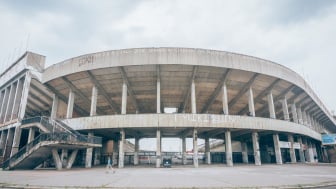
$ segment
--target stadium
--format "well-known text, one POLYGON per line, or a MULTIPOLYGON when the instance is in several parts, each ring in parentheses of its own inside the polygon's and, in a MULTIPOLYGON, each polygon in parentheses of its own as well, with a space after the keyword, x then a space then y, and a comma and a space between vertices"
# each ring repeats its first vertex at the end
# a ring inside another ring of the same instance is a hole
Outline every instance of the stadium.
POLYGON ((322 144, 322 135, 336 133, 336 121, 318 97, 303 78, 292 70, 274 62, 250 56, 229 52, 203 49, 183 48, 136 48, 100 52, 78 56, 45 68, 45 56, 30 52, 23 55, 0 75, 0 155, 3 169, 32 169, 45 166, 55 166, 58 170, 76 165, 86 167, 105 164, 109 156, 113 159, 113 163, 119 167, 147 164, 150 159, 150 166, 161 167, 165 158, 176 158, 175 165, 192 164, 195 168, 202 164, 212 164, 221 163, 231 167, 238 163, 259 165, 272 163, 277 164, 321 161, 326 162, 333 161, 333 149, 322 144), (162 138, 176 138, 181 141, 181 151, 175 153, 162 151, 162 138), (141 150, 140 140, 154 138, 156 148, 153 152, 141 150), (188 153, 186 146, 186 139, 192 139, 192 151, 188 153), (199 146, 199 140, 205 141, 199 146))

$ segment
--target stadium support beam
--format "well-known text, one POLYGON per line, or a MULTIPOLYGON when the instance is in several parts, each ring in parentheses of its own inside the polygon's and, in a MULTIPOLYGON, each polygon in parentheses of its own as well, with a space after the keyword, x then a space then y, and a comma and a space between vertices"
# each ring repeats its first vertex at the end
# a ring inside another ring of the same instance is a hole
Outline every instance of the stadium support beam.
POLYGON ((243 87, 234 98, 230 101, 228 106, 229 106, 230 109, 233 105, 235 105, 236 102, 249 90, 253 83, 256 79, 258 75, 257 73, 255 74, 251 77, 251 78, 243 87))
POLYGON ((191 76, 189 84, 187 88, 187 91, 179 108, 178 112, 181 113, 185 111, 186 105, 188 101, 189 96, 191 92, 191 87, 189 87, 193 84, 192 83, 194 80, 198 70, 198 66, 194 66, 193 69, 192 76, 191 76))
POLYGON ((91 71, 87 71, 87 75, 88 74, 90 79, 94 85, 98 88, 100 94, 104 96, 105 99, 108 103, 111 108, 115 110, 113 111, 120 113, 120 111, 121 111, 119 106, 110 98, 110 96, 99 82, 92 73, 91 71))
POLYGON ((157 68, 157 106, 156 110, 157 108, 157 113, 161 113, 161 86, 160 71, 160 65, 157 65, 156 70, 157 68))
POLYGON ((223 74, 214 91, 208 100, 205 104, 201 111, 201 113, 206 113, 217 97, 220 93, 224 87, 224 85, 226 89, 226 87, 225 83, 229 75, 230 71, 230 69, 226 69, 226 70, 223 74))
POLYGON ((132 102, 135 107, 136 111, 137 114, 140 110, 139 103, 138 103, 136 98, 135 97, 134 91, 133 91, 131 87, 126 73, 123 67, 119 67, 119 70, 122 76, 123 80, 126 84, 127 86, 128 94, 130 95, 131 99, 132 102))

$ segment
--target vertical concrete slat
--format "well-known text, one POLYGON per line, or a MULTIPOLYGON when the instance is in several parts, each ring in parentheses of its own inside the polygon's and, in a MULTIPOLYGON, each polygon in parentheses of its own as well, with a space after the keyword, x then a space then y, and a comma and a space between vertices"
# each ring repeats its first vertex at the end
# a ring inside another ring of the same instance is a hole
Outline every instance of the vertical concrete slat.
POLYGON ((161 90, 160 79, 158 76, 157 81, 157 113, 161 113, 161 92, 160 94, 161 90))
POLYGON ((34 127, 30 127, 32 128, 29 128, 28 141, 27 143, 29 143, 33 141, 35 137, 35 133, 36 129, 34 127))
POLYGON ((15 131, 13 141, 11 155, 12 156, 18 152, 19 148, 20 141, 21 137, 22 129, 21 130, 20 126, 17 126, 15 129, 15 131))
POLYGON ((182 138, 182 164, 185 165, 187 164, 186 151, 186 138, 184 135, 182 138))
POLYGON ((156 135, 156 166, 158 169, 161 165, 161 131, 158 129, 157 128, 156 135))
POLYGON ((254 153, 255 165, 259 165, 257 166, 261 165, 260 151, 259 146, 259 138, 258 133, 254 131, 253 133, 252 131, 252 137, 253 149, 254 153))
POLYGON ((55 94, 53 94, 53 100, 51 112, 51 117, 52 119, 56 119, 57 117, 58 107, 59 103, 59 99, 57 95, 55 94))
POLYGON ((292 134, 289 134, 288 136, 288 140, 291 144, 290 153, 291 163, 295 163, 297 162, 296 160, 296 156, 294 146, 294 138, 292 134))
POLYGON ((12 121, 13 115, 13 111, 16 105, 16 100, 18 92, 19 82, 21 80, 18 80, 15 85, 15 82, 14 85, 15 91, 14 95, 13 100, 12 100, 8 103, 12 104, 8 107, 10 107, 8 111, 6 121, 12 121))
POLYGON ((253 91, 251 87, 250 86, 248 93, 248 99, 249 111, 251 115, 251 116, 255 117, 255 113, 254 100, 253 91))
POLYGON ((27 105, 29 91, 31 79, 31 75, 30 72, 28 72, 25 74, 24 81, 23 90, 20 101, 20 105, 18 113, 18 119, 21 120, 24 118, 25 113, 27 105))
POLYGON ((134 148, 135 146, 134 151, 134 165, 139 165, 139 139, 137 136, 135 139, 135 144, 134 148))
POLYGON ((126 114, 127 106, 127 85, 125 81, 124 80, 122 87, 122 105, 121 114, 126 114))
POLYGON ((7 86, 5 90, 4 103, 2 105, 0 119, 0 124, 4 123, 5 121, 6 113, 8 102, 8 100, 10 92, 10 88, 8 87, 7 86))
POLYGON ((199 166, 198 159, 198 147, 197 140, 198 138, 197 133, 197 129, 194 128, 193 131, 193 163, 195 168, 197 168, 199 166))
POLYGON ((207 164, 211 164, 211 159, 210 146, 210 142, 209 137, 206 137, 205 140, 205 152, 206 162, 207 164))
POLYGON ((291 106, 291 110, 293 117, 293 122, 296 123, 300 123, 298 121, 298 117, 295 103, 294 102, 291 106))
POLYGON ((242 157, 243 163, 244 163, 248 164, 249 163, 248 158, 248 152, 247 143, 243 141, 244 142, 241 142, 242 153, 242 157))
POLYGON ((191 108, 192 112, 190 113, 195 114, 197 113, 196 106, 196 95, 195 88, 195 84, 194 80, 192 80, 191 89, 191 108))
POLYGON ((11 112, 10 107, 12 107, 13 103, 12 101, 14 97, 15 93, 16 92, 13 92, 15 87, 14 86, 13 82, 10 87, 10 91, 7 104, 6 110, 4 116, 3 123, 6 123, 8 120, 8 113, 11 112))
POLYGON ((123 168, 124 166, 124 152, 125 136, 125 132, 122 128, 120 131, 119 149, 119 161, 118 166, 119 168, 123 168))
POLYGON ((4 156, 6 144, 7 134, 8 134, 8 130, 4 130, 1 132, 0 143, 0 156, 4 156))
POLYGON ((298 116, 298 120, 299 124, 303 124, 303 119, 301 107, 300 105, 297 109, 298 116))
POLYGON ((300 162, 304 163, 306 161, 305 158, 303 148, 302 137, 299 136, 298 139, 298 143, 300 143, 299 155, 300 157, 300 162))
POLYGON ((96 115, 97 105, 97 101, 98 91, 96 86, 93 86, 92 88, 92 92, 90 112, 90 116, 94 116, 96 115))
POLYGON ((289 121, 289 113, 288 109, 287 100, 285 96, 284 99, 282 101, 282 105, 284 117, 284 120, 289 121))
POLYGON ((11 122, 12 120, 17 118, 17 111, 20 104, 20 101, 22 93, 23 81, 22 83, 21 79, 18 79, 17 82, 16 93, 15 93, 13 108, 11 114, 11 119, 10 117, 11 122))
MULTIPOLYGON (((91 168, 92 166, 92 162, 93 148, 87 148, 86 151, 86 157, 85 164, 85 168, 91 168)), ((88 134, 88 138, 91 139, 93 136, 93 132, 89 132, 88 134)))

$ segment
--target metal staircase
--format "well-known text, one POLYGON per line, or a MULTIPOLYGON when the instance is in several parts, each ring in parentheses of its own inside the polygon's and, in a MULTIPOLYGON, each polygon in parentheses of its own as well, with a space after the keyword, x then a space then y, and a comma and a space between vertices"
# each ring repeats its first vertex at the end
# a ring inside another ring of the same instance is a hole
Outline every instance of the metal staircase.
POLYGON ((102 141, 101 137, 89 137, 85 135, 80 134, 79 132, 74 130, 59 120, 54 120, 50 118, 46 117, 35 117, 23 120, 22 119, 21 126, 23 127, 27 127, 35 126, 39 128, 43 132, 32 141, 23 147, 15 154, 5 161, 2 165, 3 170, 20 169, 34 169, 44 161, 50 158, 52 149, 58 148, 77 149, 95 147, 102 147, 102 141))

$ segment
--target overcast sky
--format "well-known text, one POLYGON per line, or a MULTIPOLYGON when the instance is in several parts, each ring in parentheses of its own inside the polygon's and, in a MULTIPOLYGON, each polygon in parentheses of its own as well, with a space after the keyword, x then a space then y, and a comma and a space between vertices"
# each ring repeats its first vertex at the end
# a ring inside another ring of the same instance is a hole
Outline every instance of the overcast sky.
POLYGON ((0 1, 0 59, 2 67, 9 64, 27 49, 46 56, 47 66, 78 55, 100 51, 125 48, 142 47, 182 47, 203 48, 230 51, 254 56, 270 60, 291 68, 305 78, 325 104, 329 110, 336 110, 336 87, 335 80, 336 63, 335 59, 336 49, 336 1, 322 0, 256 0, 242 1, 209 0, 133 1, 129 0, 111 1, 59 0, 55 1, 47 0, 24 1, 18 0, 0 1))

